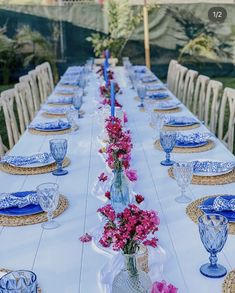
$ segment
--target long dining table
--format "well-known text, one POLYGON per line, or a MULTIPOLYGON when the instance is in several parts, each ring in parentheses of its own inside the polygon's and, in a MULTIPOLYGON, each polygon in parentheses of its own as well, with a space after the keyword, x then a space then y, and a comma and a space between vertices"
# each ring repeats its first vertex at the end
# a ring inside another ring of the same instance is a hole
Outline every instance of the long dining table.
MULTIPOLYGON (((22 269, 27 269, 35 272, 43 293, 92 293, 105 292, 104 288, 100 282, 100 271, 110 260, 111 256, 97 249, 94 242, 84 243, 78 240, 81 235, 91 231, 99 224, 100 220, 96 211, 104 203, 96 197, 92 191, 98 175, 106 168, 98 153, 101 144, 97 138, 101 130, 96 113, 100 81, 94 69, 90 75, 83 106, 85 113, 84 118, 79 120, 79 131, 59 136, 68 139, 68 153, 71 163, 67 168, 69 172, 67 176, 55 177, 50 173, 39 175, 11 175, 0 171, 0 180, 1 192, 11 192, 27 190, 34 190, 39 184, 47 182, 55 182, 59 184, 61 194, 67 197, 69 204, 68 209, 56 219, 61 224, 59 228, 52 230, 43 230, 39 224, 16 227, 1 227, 0 234, 0 267, 13 270, 22 269)), ((114 70, 116 79, 120 86, 122 91, 117 97, 127 113, 128 121, 128 127, 131 132, 133 144, 132 157, 132 167, 137 170, 138 178, 134 188, 146 198, 145 208, 157 210, 161 221, 158 233, 159 244, 164 250, 166 254, 163 266, 163 276, 166 281, 172 283, 178 288, 180 293, 221 293, 224 278, 216 279, 205 278, 199 271, 200 265, 208 261, 209 256, 201 242, 197 225, 186 215, 186 205, 177 203, 174 199, 181 192, 175 180, 169 177, 167 167, 162 166, 160 162, 165 157, 164 152, 157 150, 153 145, 155 133, 154 129, 150 127, 148 113, 137 108, 138 102, 134 98, 136 94, 135 90, 131 88, 123 67, 116 67, 114 70)), ((49 150, 49 140, 57 136, 45 136, 32 134, 27 130, 21 137, 10 153, 17 155, 25 155, 49 150)), ((231 161, 235 158, 218 139, 214 136, 215 147, 209 151, 198 153, 172 153, 172 158, 176 161, 185 161, 201 159, 206 159, 222 161, 231 161)), ((187 190, 188 195, 194 200, 208 195, 225 194, 235 194, 235 183, 223 185, 191 185, 187 190)), ((219 262, 225 266, 229 272, 235 267, 235 236, 229 235, 223 251, 218 254, 219 262)), ((182 104, 182 111, 173 115, 193 117, 192 113, 182 104)), ((34 121, 47 121, 40 110, 34 121)), ((184 133, 199 131, 209 132, 202 123, 199 128, 184 133)))

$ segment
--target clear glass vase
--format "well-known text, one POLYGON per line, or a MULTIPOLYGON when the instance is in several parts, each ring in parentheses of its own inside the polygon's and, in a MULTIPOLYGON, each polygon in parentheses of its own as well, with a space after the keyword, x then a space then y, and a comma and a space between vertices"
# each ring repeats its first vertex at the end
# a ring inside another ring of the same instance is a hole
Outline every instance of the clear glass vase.
POLYGON ((151 285, 152 287, 151 281, 147 273, 138 269, 137 267, 136 260, 136 254, 124 254, 125 264, 124 269, 121 270, 115 277, 113 281, 112 288, 112 293, 150 293, 151 291, 151 285))
POLYGON ((121 169, 114 170, 114 177, 111 186, 110 190, 111 198, 111 204, 116 213, 119 213, 123 211, 125 207, 127 207, 130 202, 129 191, 129 189, 127 181, 122 169, 120 168, 121 169))

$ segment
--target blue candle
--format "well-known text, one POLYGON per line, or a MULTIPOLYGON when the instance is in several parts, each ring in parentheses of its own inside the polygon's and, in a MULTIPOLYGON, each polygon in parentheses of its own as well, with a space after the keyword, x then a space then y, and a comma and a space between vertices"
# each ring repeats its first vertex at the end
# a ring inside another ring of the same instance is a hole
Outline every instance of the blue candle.
POLYGON ((111 116, 114 117, 115 115, 115 82, 113 81, 112 80, 110 84, 111 88, 111 116))
POLYGON ((105 52, 105 62, 107 69, 109 66, 109 62, 108 61, 110 57, 110 54, 108 49, 106 49, 105 52))
POLYGON ((104 63, 104 77, 106 88, 108 87, 108 75, 107 68, 105 62, 104 63))

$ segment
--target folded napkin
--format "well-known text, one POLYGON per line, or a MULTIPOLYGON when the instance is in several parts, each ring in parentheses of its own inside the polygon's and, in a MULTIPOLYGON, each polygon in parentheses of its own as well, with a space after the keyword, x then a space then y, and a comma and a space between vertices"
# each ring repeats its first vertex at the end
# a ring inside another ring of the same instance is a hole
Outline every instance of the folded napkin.
POLYGON ((175 116, 176 117, 172 116, 170 117, 169 118, 165 124, 167 125, 170 124, 168 125, 179 124, 195 123, 198 123, 198 121, 194 118, 182 116, 181 117, 177 116, 179 117, 175 116))
POLYGON ((142 78, 142 82, 148 83, 149 82, 156 82, 159 80, 154 76, 147 76, 142 78))
POLYGON ((146 73, 146 67, 144 66, 134 66, 135 69, 134 69, 136 73, 146 73))
POLYGON ((199 205, 199 208, 203 210, 207 210, 219 212, 224 211, 231 211, 235 212, 235 200, 234 196, 233 198, 229 200, 224 198, 220 196, 219 196, 215 198, 213 204, 211 205, 199 205))
POLYGON ((202 143, 208 141, 209 137, 210 138, 214 136, 210 133, 202 133, 196 132, 198 133, 187 134, 189 135, 184 135, 180 133, 177 136, 176 142, 181 144, 196 143, 202 143))
POLYGON ((55 103, 64 104, 72 104, 73 100, 73 96, 69 96, 63 95, 57 96, 52 94, 52 95, 49 96, 47 102, 47 103, 52 104, 57 104, 55 103))
POLYGON ((51 154, 45 153, 38 153, 28 156, 14 156, 6 155, 1 159, 1 163, 6 163, 17 166, 21 166, 28 165, 36 163, 45 163, 49 162, 52 157, 51 154))
POLYGON ((33 205, 37 205, 39 204, 38 201, 37 194, 36 190, 31 192, 14 193, 10 194, 4 193, 0 194, 0 209, 5 209, 13 207, 23 208, 24 207, 33 204, 33 205), (18 193, 21 196, 17 196, 18 193))
POLYGON ((65 114, 69 111, 71 110, 75 110, 74 106, 70 105, 72 106, 59 107, 55 107, 45 106, 41 107, 43 108, 41 109, 47 113, 52 114, 65 114))
POLYGON ((226 162, 208 161, 195 161, 193 162, 194 168, 194 172, 201 173, 199 172, 210 173, 222 173, 232 171, 235 166, 235 162, 226 162))
POLYGON ((62 120, 56 120, 58 121, 45 122, 31 123, 29 127, 29 128, 33 129, 46 130, 50 130, 57 129, 61 130, 70 128, 72 126, 69 123, 62 120))
POLYGON ((149 98, 156 99, 165 98, 169 96, 169 93, 167 92, 149 92, 151 93, 147 93, 147 95, 149 98))
POLYGON ((176 107, 181 104, 181 102, 175 101, 162 101, 164 102, 159 102, 156 107, 158 109, 170 109, 174 107, 176 107))

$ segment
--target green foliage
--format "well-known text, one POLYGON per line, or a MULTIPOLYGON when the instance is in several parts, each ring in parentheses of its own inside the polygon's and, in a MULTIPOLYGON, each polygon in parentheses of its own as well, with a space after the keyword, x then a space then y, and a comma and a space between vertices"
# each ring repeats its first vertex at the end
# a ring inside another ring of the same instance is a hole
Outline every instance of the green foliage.
POLYGON ((224 59, 225 60, 233 57, 233 49, 234 47, 231 28, 224 24, 213 24, 206 20, 200 18, 190 11, 176 7, 173 8, 169 7, 168 12, 180 25, 181 29, 181 33, 185 36, 186 41, 180 49, 179 61, 184 62, 199 62, 209 60, 215 62, 219 62, 219 60, 224 59))
POLYGON ((110 51, 113 57, 117 57, 120 56, 127 42, 135 29, 142 19, 142 11, 137 11, 135 12, 129 3, 129 0, 106 0, 105 3, 104 12, 107 18, 108 24, 108 35, 103 36, 99 33, 95 33, 86 39, 92 43, 93 49, 96 57, 100 57, 105 49, 109 48, 110 51))
POLYGON ((59 76, 58 75, 55 60, 55 54, 53 53, 53 49, 50 44, 39 32, 31 30, 30 26, 21 26, 17 31, 15 36, 11 39, 5 35, 5 31, 0 31, 0 64, 2 68, 3 78, 3 83, 5 84, 9 83, 10 73, 18 67, 22 66, 26 67, 30 64, 37 65, 45 61, 50 62, 54 72, 55 77, 59 76))

